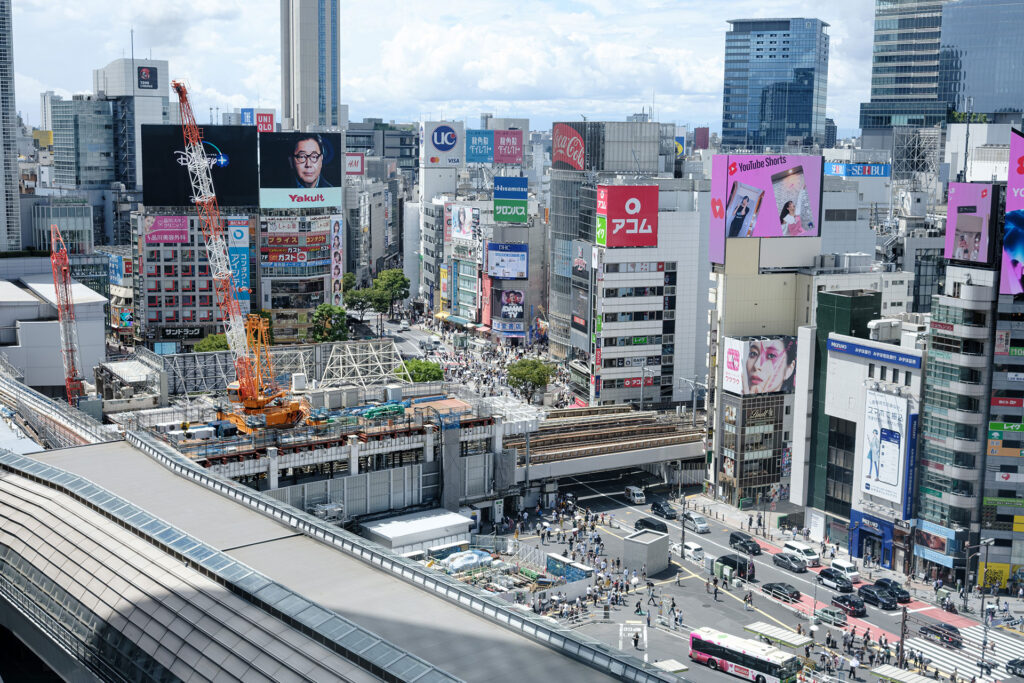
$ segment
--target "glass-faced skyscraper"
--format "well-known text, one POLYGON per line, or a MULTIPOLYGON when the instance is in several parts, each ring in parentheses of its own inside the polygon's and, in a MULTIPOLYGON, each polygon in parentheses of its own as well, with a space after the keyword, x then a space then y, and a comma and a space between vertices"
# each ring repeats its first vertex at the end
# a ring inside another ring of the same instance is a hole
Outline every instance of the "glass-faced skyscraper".
POLYGON ((825 31, 828 24, 818 19, 791 18, 787 19, 755 19, 730 21, 732 28, 726 34, 722 137, 722 145, 727 148, 747 148, 778 147, 788 143, 806 145, 824 142, 829 49, 829 37, 825 31))
POLYGON ((344 116, 340 101, 340 0, 281 0, 281 74, 283 127, 306 131, 313 127, 342 127, 348 122, 339 120, 344 116))
POLYGON ((13 35, 11 2, 5 0, 0 3, 0 147, 2 147, 2 176, 0 182, 3 192, 3 207, 0 213, 0 251, 17 250, 21 248, 20 214, 18 181, 19 177, 17 154, 17 123, 15 103, 13 60, 13 35))

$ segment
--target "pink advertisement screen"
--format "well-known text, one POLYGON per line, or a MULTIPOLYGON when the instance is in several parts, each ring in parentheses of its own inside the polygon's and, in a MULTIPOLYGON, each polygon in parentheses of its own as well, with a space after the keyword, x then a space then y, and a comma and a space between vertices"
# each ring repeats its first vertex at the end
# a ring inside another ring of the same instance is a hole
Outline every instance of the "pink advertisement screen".
POLYGON ((523 164, 523 130, 494 130, 494 146, 493 153, 494 163, 523 164))
POLYGON ((814 237, 820 235, 821 195, 823 161, 821 156, 769 155, 728 155, 725 168, 716 172, 721 179, 715 178, 716 168, 713 162, 712 222, 718 221, 727 238, 764 237, 814 237), (716 206, 724 209, 716 212, 716 206))
POLYGON ((944 256, 948 259, 981 263, 989 263, 989 230, 992 208, 992 198, 993 190, 991 184, 951 182, 948 187, 947 222, 944 256))
POLYGON ((147 244, 164 243, 175 243, 180 244, 188 242, 188 216, 145 216, 144 221, 144 228, 145 240, 147 244))
POLYGON ((712 162, 712 191, 709 248, 709 260, 713 263, 724 264, 725 252, 725 199, 727 191, 728 175, 728 155, 714 155, 712 162))
POLYGON ((1011 128, 1005 223, 1003 241, 1000 294, 1024 294, 1024 133, 1011 128))

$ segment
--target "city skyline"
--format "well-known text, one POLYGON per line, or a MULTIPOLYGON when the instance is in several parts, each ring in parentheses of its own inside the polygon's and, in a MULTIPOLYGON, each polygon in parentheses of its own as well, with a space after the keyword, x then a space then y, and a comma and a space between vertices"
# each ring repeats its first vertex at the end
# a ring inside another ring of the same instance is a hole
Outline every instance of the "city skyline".
MULTIPOLYGON (((771 6, 740 0, 722 5, 724 11, 708 18, 699 2, 647 2, 625 9, 604 0, 525 4, 512 16, 499 5, 457 1, 407 6, 392 0, 371 5, 341 5, 342 102, 349 105, 352 121, 368 117, 405 121, 445 117, 472 121, 484 110, 507 116, 528 116, 537 130, 553 121, 586 118, 618 120, 653 104, 656 120, 720 128, 725 34, 730 18, 808 16, 828 22, 831 47, 826 115, 836 121, 841 137, 856 133, 859 103, 868 99, 874 3, 817 9, 798 2, 782 2, 771 6)), ((34 0, 14 4, 17 109, 30 125, 39 125, 39 93, 49 89, 65 96, 90 90, 90 71, 119 57, 130 57, 133 27, 135 56, 169 60, 172 77, 188 80, 202 122, 208 121, 210 107, 223 111, 246 106, 281 107, 279 2, 269 0, 241 5, 230 2, 204 2, 184 11, 165 2, 134 8, 109 8, 90 1, 56 9, 34 0), (67 51, 35 51, 33 36, 44 34, 67 51), (68 68, 66 54, 75 54, 74 68, 68 68)))

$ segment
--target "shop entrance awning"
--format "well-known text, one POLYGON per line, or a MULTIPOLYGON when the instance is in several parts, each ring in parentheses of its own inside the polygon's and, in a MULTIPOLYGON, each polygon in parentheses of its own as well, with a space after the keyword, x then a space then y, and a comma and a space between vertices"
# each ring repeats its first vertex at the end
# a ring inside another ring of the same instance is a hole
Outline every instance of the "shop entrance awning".
POLYGON ((885 681, 892 683, 925 683, 934 680, 906 670, 901 669, 896 666, 890 665, 884 665, 871 670, 876 676, 885 681))
POLYGON ((445 311, 442 311, 437 313, 433 316, 437 319, 442 320, 448 319, 451 314, 450 313, 445 311))
POLYGON ((744 627, 744 630, 759 636, 763 636, 769 639, 774 643, 793 648, 800 648, 813 641, 810 637, 796 633, 786 628, 771 625, 765 622, 756 622, 744 627))
POLYGON ((460 316, 452 315, 448 315, 447 322, 457 325, 461 326, 465 326, 470 322, 465 318, 460 316))

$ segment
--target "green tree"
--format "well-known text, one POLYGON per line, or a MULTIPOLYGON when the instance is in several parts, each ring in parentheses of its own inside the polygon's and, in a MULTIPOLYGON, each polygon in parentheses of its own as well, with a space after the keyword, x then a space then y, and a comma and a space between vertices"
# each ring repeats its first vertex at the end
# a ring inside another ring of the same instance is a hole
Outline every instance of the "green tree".
POLYGON ((543 390, 547 385, 553 372, 552 366, 538 359, 523 359, 507 365, 507 382, 511 388, 521 394, 524 399, 531 403, 534 394, 539 390, 543 390))
POLYGON ((310 336, 314 342, 327 342, 344 341, 348 339, 347 315, 345 309, 328 303, 323 303, 318 306, 313 315, 310 336))
POLYGON ((346 272, 343 276, 342 285, 343 292, 348 292, 356 288, 356 278, 355 274, 350 272, 346 272))
POLYGON ((389 269, 381 272, 374 281, 373 288, 379 291, 387 297, 388 305, 386 311, 389 315, 393 314, 394 302, 403 300, 409 296, 410 280, 406 277, 401 269, 389 269))
POLYGON ((412 382, 417 382, 443 381, 443 372, 439 363, 413 358, 404 362, 404 366, 405 372, 412 382))
POLYGON ((369 288, 348 290, 344 294, 344 300, 348 310, 352 311, 362 322, 365 312, 373 307, 376 296, 375 291, 369 288))
POLYGON ((197 343, 194 347, 194 352, 208 352, 229 350, 225 334, 209 334, 197 343))

